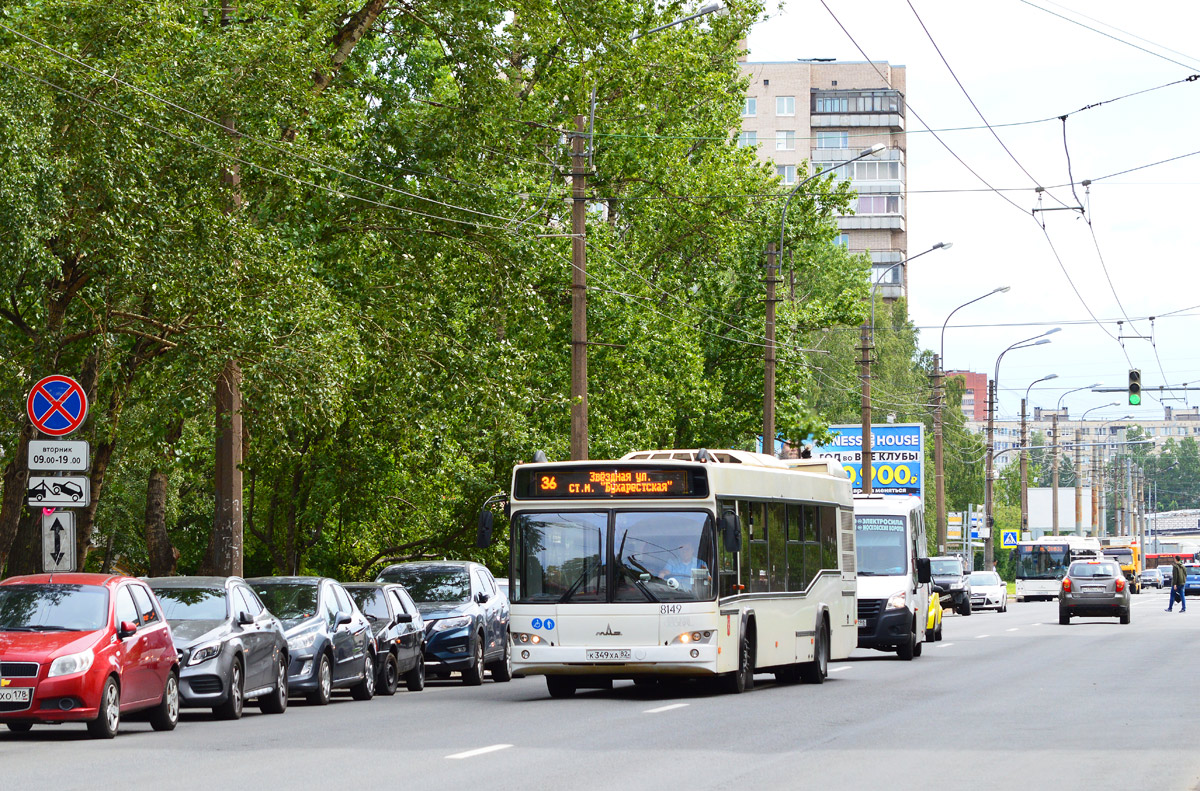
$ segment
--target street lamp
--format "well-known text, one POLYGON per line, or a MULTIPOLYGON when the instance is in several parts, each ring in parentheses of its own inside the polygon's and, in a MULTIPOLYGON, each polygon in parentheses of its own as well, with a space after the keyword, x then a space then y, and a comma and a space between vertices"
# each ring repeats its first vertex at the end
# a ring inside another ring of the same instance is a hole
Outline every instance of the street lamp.
POLYGON ((1028 529, 1028 449, 1029 445, 1027 427, 1027 403, 1029 399, 1029 394, 1033 386, 1041 382, 1058 378, 1058 374, 1054 373, 1033 381, 1027 388, 1021 403, 1020 466, 1021 492, 1021 526, 1022 536, 1028 529))
POLYGON ((862 454, 861 458, 862 490, 863 494, 871 494, 873 485, 872 476, 871 411, 870 380, 870 352, 873 347, 874 311, 877 286, 890 271, 934 250, 952 248, 953 242, 940 242, 933 245, 928 249, 897 262, 885 269, 877 278, 873 278, 869 293, 870 307, 870 323, 862 327, 862 403, 861 407, 862 433, 862 454))
MULTIPOLYGON (((775 287, 776 247, 772 242, 768 247, 766 316, 765 327, 766 342, 764 348, 764 392, 762 449, 764 453, 774 453, 775 433, 775 287)), ((781 261, 784 247, 787 212, 791 201, 803 186, 829 172, 822 170, 811 175, 792 187, 784 203, 781 214, 781 227, 778 254, 781 261)), ((857 156, 836 164, 829 170, 833 170, 884 150, 885 145, 876 143, 860 151, 857 156)))
MULTIPOLYGON (((1102 382, 1065 391, 1058 398, 1055 410, 1052 416, 1051 466, 1052 482, 1052 528, 1054 537, 1060 535, 1060 526, 1058 505, 1059 483, 1059 442, 1058 421, 1062 408, 1063 399, 1069 394, 1102 386, 1102 382)), ((1075 479, 1076 501, 1076 529, 1080 529, 1080 503, 1081 491, 1079 483, 1080 465, 1078 437, 1076 437, 1075 479)))
MULTIPOLYGON (((942 372, 944 368, 944 337, 946 326, 953 315, 962 308, 998 293, 1005 293, 1010 290, 1010 286, 1002 286, 955 308, 947 317, 942 327, 940 353, 934 360, 934 429, 935 451, 935 488, 937 545, 939 553, 944 553, 947 539, 947 528, 944 475, 943 436, 943 403, 942 372)), ((874 299, 872 295, 872 310, 874 306, 874 299)))
POLYGON ((1055 327, 1039 335, 1014 343, 1002 351, 996 360, 993 379, 989 384, 987 441, 985 461, 985 525, 988 529, 984 552, 984 569, 991 570, 994 566, 994 539, 992 533, 994 527, 993 466, 995 401, 998 384, 998 374, 1001 361, 1008 352, 1015 349, 1029 348, 1050 343, 1047 336, 1060 332, 1061 328, 1055 327))

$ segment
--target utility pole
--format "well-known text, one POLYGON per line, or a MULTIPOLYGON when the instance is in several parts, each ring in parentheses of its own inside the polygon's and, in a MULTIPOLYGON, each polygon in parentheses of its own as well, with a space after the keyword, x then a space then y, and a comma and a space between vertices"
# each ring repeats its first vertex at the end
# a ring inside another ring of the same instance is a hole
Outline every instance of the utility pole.
POLYGON ((1020 496, 1021 518, 1021 533, 1019 537, 1023 539, 1029 529, 1028 492, 1028 453, 1027 416, 1026 412, 1027 408, 1026 400, 1024 397, 1021 402, 1021 413, 1020 442, 1022 449, 1020 453, 1020 496))
POLYGON ((1074 489, 1075 499, 1075 534, 1084 535, 1082 520, 1082 497, 1083 481, 1082 448, 1079 428, 1075 432, 1074 477, 1075 485, 1074 489))
POLYGON ((776 276, 776 246, 774 242, 768 244, 766 278, 766 342, 764 348, 765 385, 763 415, 763 453, 775 455, 775 395, 776 353, 775 343, 776 327, 775 321, 776 285, 779 280, 776 276))
POLYGON ((1098 444, 1093 446, 1090 478, 1091 488, 1092 518, 1092 525, 1091 536, 1096 537, 1102 536, 1099 517, 1099 500, 1103 487, 1103 477, 1100 465, 1100 448, 1098 444))
POLYGON ((873 346, 869 325, 864 323, 861 333, 861 344, 860 349, 862 353, 861 363, 862 393, 861 411, 862 427, 862 494, 872 494, 871 412, 871 398, 870 387, 871 373, 870 369, 873 346))
POLYGON ((1052 452, 1051 457, 1052 471, 1052 527, 1054 536, 1060 536, 1059 509, 1059 453, 1058 430, 1058 411, 1056 410, 1052 417, 1052 452))
POLYGON ((1125 467, 1125 487, 1126 491, 1125 508, 1125 535, 1130 536, 1135 534, 1132 520, 1134 511, 1132 476, 1132 459, 1127 456, 1125 467))
MULTIPOLYGON (((987 528, 987 536, 984 542, 984 557, 983 570, 992 570, 994 566, 994 545, 992 536, 994 504, 993 470, 994 428, 994 418, 996 406, 996 381, 993 377, 988 384, 988 421, 985 466, 985 502, 983 526, 987 528)), ((968 525, 966 536, 970 535, 968 525)))
POLYGON ((934 354, 933 395, 934 400, 935 458, 936 538, 938 554, 945 554, 947 538, 947 524, 945 494, 943 443, 943 418, 942 413, 944 397, 940 355, 934 354))
POLYGON ((572 316, 571 365, 571 421, 570 452, 572 460, 584 460, 589 456, 587 359, 586 232, 586 194, 587 158, 584 145, 586 137, 584 117, 578 114, 575 118, 576 133, 572 136, 572 279, 571 294, 572 316))

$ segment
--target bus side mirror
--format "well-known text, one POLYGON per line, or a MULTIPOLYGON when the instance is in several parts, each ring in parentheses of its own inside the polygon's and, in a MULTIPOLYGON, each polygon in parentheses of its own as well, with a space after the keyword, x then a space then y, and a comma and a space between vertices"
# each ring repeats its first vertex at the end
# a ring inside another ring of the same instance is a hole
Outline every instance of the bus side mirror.
POLYGON ((720 516, 719 525, 724 549, 728 552, 739 552, 742 547, 740 520, 736 512, 732 511, 726 511, 720 516))
POLYGON ((932 577, 931 572, 931 563, 929 558, 917 558, 916 561, 918 582, 922 584, 931 582, 932 577))
POLYGON ((484 510, 479 513, 476 543, 477 548, 487 548, 491 544, 494 522, 494 516, 490 510, 484 510))

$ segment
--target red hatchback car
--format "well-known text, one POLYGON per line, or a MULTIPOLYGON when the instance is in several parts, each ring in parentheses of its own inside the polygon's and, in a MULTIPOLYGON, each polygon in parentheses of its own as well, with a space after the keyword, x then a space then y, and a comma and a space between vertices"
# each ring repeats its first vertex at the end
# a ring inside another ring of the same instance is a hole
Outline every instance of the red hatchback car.
POLYGON ((94 737, 109 738, 116 736, 122 716, 135 712, 147 713, 154 730, 173 730, 179 718, 178 658, 168 624, 151 589, 139 580, 119 575, 63 573, 13 577, 0 582, 0 721, 14 732, 26 732, 36 723, 84 722, 94 737))

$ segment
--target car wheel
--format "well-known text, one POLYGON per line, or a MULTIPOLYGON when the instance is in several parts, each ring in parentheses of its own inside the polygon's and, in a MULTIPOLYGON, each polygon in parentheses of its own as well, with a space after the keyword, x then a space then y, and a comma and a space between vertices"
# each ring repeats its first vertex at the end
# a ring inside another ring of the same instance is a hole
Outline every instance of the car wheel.
POLYGON ((363 667, 363 679, 351 689, 352 696, 355 700, 364 701, 370 700, 374 697, 376 686, 376 672, 374 659, 370 651, 365 652, 363 667))
POLYGON ((1131 621, 1131 612, 1129 608, 1125 608, 1120 614, 1120 623, 1128 625, 1131 621))
POLYGON ((724 685, 725 691, 731 694, 740 694, 753 688, 754 666, 753 656, 749 634, 743 633, 739 644, 738 661, 738 669, 726 677, 724 685))
POLYGON ((1070 621, 1070 612, 1066 608, 1060 607, 1059 612, 1059 621, 1060 625, 1069 625, 1070 621))
POLYGON ((574 697, 577 687, 575 681, 571 677, 548 675, 546 677, 547 688, 550 696, 557 699, 574 697))
POLYGON ((938 624, 936 628, 936 632, 935 641, 942 641, 943 637, 943 626, 940 618, 938 624))
POLYGON ((484 656, 483 647, 484 639, 482 633, 477 635, 475 642, 473 660, 471 666, 462 671, 462 680, 465 686, 477 686, 481 684, 483 680, 484 668, 484 656))
POLYGON ((320 656, 317 674, 318 685, 316 689, 308 693, 306 699, 309 704, 323 706, 329 703, 332 692, 332 674, 331 663, 327 653, 320 656))
POLYGON ((96 738, 114 739, 118 731, 120 720, 120 710, 119 689, 115 680, 110 677, 106 682, 101 695, 97 718, 87 723, 90 735, 96 738))
POLYGON ((244 710, 244 674, 239 660, 234 659, 231 669, 229 683, 229 690, 226 700, 212 709, 218 719, 227 720, 237 720, 241 718, 244 710))
POLYGON ((404 675, 407 689, 412 692, 419 692, 423 690, 425 685, 425 660, 423 650, 418 656, 416 665, 404 675))
POLYGON ((285 712, 288 704, 287 669, 287 661, 285 657, 281 656, 277 664, 277 675, 275 689, 266 695, 260 696, 257 700, 258 706, 263 713, 270 714, 280 714, 285 712))
POLYGON ((828 675, 828 665, 830 657, 830 647, 823 622, 817 629, 814 647, 814 659, 810 662, 800 665, 799 676, 805 683, 814 684, 823 684, 828 675))
POLYGON ((399 682, 399 678, 398 661, 393 653, 389 652, 386 656, 379 673, 379 678, 376 691, 379 695, 390 696, 394 695, 397 690, 399 682))
POLYGON ((170 731, 175 729, 179 719, 180 703, 178 681, 178 677, 173 670, 168 676, 160 704, 153 709, 150 715, 150 722, 153 729, 157 731, 170 731))
POLYGON ((511 650, 506 636, 504 643, 504 655, 501 661, 494 663, 490 669, 493 682, 509 682, 512 678, 512 663, 511 650))
POLYGON ((918 655, 917 650, 918 643, 915 631, 911 631, 908 640, 904 643, 897 647, 897 654, 899 659, 903 661, 911 661, 914 657, 918 655))
POLYGON ((9 730, 15 733, 27 733, 31 731, 33 724, 26 722, 11 722, 6 724, 9 730))

